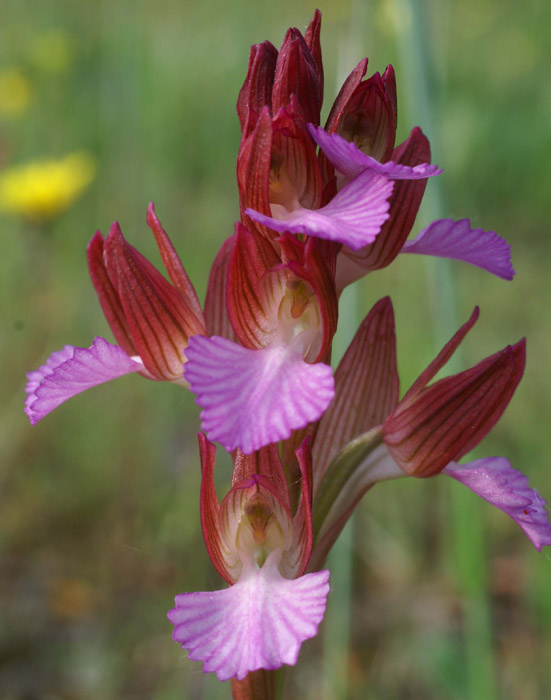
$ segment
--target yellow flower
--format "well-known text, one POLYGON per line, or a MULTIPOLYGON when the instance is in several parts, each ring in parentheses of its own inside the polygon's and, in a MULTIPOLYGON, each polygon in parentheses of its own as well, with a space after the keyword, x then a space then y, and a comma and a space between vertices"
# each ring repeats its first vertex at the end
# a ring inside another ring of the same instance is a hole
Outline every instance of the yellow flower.
POLYGON ((21 215, 28 219, 38 222, 54 218, 70 206, 94 178, 96 168, 94 159, 90 154, 83 152, 76 152, 57 160, 36 161, 28 164, 7 169, 0 174, 0 210, 21 215))
POLYGON ((29 80, 18 68, 12 67, 0 70, 0 116, 5 117, 14 117, 19 115, 27 109, 32 97, 32 86, 29 80))

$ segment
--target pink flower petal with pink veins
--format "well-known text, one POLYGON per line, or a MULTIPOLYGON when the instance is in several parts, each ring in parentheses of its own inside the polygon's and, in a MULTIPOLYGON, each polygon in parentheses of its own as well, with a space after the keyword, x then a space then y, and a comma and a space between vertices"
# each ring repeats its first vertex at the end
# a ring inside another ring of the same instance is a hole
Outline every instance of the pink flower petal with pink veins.
POLYGON ((310 364, 303 361, 301 352, 293 342, 290 346, 274 344, 262 349, 249 349, 218 336, 208 337, 196 335, 191 338, 186 352, 185 377, 196 396, 196 403, 203 408, 201 415, 202 427, 211 441, 219 441, 229 452, 239 447, 245 454, 249 454, 263 446, 289 437, 294 429, 303 427, 319 418, 328 406, 334 395, 334 382, 331 367, 321 363, 310 364))
POLYGON ((308 235, 328 240, 340 242, 352 249, 357 250, 374 241, 382 226, 389 216, 389 199, 393 190, 393 183, 388 177, 366 169, 348 184, 325 206, 317 210, 298 208, 290 212, 281 205, 271 204, 273 218, 248 208, 245 213, 256 221, 276 231, 308 235))
POLYGON ((460 465, 453 462, 445 468, 443 472, 460 482, 476 494, 507 514, 519 525, 539 552, 543 546, 551 546, 551 526, 549 520, 549 509, 543 499, 537 491, 529 486, 528 477, 519 471, 512 468, 508 460, 502 457, 489 457, 460 465))
POLYGON ((213 592, 184 593, 175 598, 176 607, 167 614, 174 627, 173 638, 188 652, 191 660, 204 662, 203 671, 216 673, 221 682, 233 678, 241 680, 250 672, 260 669, 278 669, 284 664, 292 665, 296 664, 302 642, 316 635, 319 624, 324 616, 329 588, 329 571, 325 570, 289 580, 282 577, 277 569, 278 550, 269 555, 262 569, 255 569, 251 564, 242 574, 238 582, 229 588, 213 592))
POLYGON ((127 374, 145 369, 141 361, 132 359, 119 347, 109 343, 101 337, 96 337, 90 348, 78 348, 67 344, 61 351, 54 352, 43 366, 27 375, 29 380, 26 387, 27 397, 25 403, 25 411, 32 425, 36 423, 66 400, 87 389, 127 374))
POLYGON ((507 280, 512 280, 515 273, 511 263, 511 252, 510 247, 505 240, 493 231, 485 231, 481 229, 471 229, 469 218, 456 221, 449 219, 441 219, 433 222, 416 236, 415 240, 407 241, 400 252, 407 253, 429 255, 463 261, 479 267, 497 276, 507 280))
POLYGON ((347 141, 336 133, 328 133, 320 127, 316 128, 311 123, 308 127, 312 136, 336 169, 349 179, 353 178, 363 171, 367 169, 392 179, 422 179, 438 175, 443 172, 438 166, 424 163, 411 167, 390 161, 382 163, 361 151, 355 143, 347 141))

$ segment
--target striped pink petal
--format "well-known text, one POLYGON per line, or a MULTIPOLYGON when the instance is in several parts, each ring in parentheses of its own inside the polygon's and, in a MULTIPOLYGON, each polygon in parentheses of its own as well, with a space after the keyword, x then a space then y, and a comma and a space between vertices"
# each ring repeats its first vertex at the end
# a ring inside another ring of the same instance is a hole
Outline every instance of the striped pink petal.
POLYGON ((197 335, 191 338, 186 352, 185 377, 196 396, 196 402, 204 409, 201 413, 202 427, 211 441, 219 441, 229 452, 238 447, 247 455, 263 446, 289 437, 292 431, 318 419, 328 406, 334 396, 334 384, 331 367, 321 363, 310 364, 303 361, 302 355, 294 346, 272 345, 262 349, 249 349, 218 336, 208 338, 197 335))
POLYGON ((382 226, 388 218, 389 204, 388 200, 392 193, 393 183, 389 178, 369 170, 364 170, 338 193, 327 205, 317 210, 298 208, 291 212, 278 205, 272 205, 272 211, 277 217, 270 217, 248 208, 245 213, 256 221, 278 232, 289 232, 295 234, 303 234, 342 243, 355 251, 374 241, 382 226))
POLYGON ((443 471, 494 506, 507 514, 519 525, 539 552, 543 546, 551 546, 551 526, 549 520, 549 510, 544 500, 535 489, 530 488, 527 476, 512 468, 508 460, 502 457, 489 457, 460 465, 452 462, 443 471))
POLYGON ((96 337, 90 348, 78 348, 68 344, 60 351, 54 352, 38 370, 28 373, 28 382, 26 388, 27 396, 25 404, 25 412, 33 425, 68 399, 85 390, 129 373, 143 370, 143 364, 130 358, 120 347, 109 343, 101 337, 96 337))
POLYGON ((443 172, 438 166, 424 163, 412 167, 390 161, 382 163, 361 151, 355 143, 348 141, 335 133, 330 134, 320 127, 309 124, 308 128, 312 136, 336 169, 345 175, 347 179, 351 179, 367 169, 379 174, 384 175, 390 179, 422 179, 438 175, 443 172))
POLYGON ((511 280, 515 273, 511 263, 511 254, 510 247, 505 240, 493 231, 485 231, 481 229, 471 229, 470 219, 463 219, 456 222, 450 219, 441 219, 433 222, 414 239, 405 243, 400 253, 407 253, 428 255, 459 260, 470 263, 506 280, 511 280))
POLYGON ((221 682, 233 678, 241 680, 250 672, 260 669, 278 669, 284 664, 292 665, 296 664, 302 642, 315 636, 325 611, 329 587, 329 570, 312 573, 293 580, 285 579, 280 575, 273 557, 280 552, 272 552, 261 569, 247 569, 236 584, 224 590, 181 594, 175 598, 176 607, 167 614, 174 627, 173 638, 189 651, 189 659, 204 662, 203 671, 216 673, 221 682))

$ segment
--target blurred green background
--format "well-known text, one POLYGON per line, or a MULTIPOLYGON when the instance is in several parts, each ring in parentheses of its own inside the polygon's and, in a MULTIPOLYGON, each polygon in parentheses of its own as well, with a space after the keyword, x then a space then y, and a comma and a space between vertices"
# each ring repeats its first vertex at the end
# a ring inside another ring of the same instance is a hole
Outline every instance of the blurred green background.
MULTIPOLYGON (((97 159, 96 179, 72 206, 46 225, 1 212, 2 358, 0 446, 0 690, 6 700, 228 698, 230 688, 207 676, 174 645, 166 615, 176 593, 221 586, 203 546, 198 517, 199 462, 196 441, 199 415, 191 395, 178 387, 127 377, 79 396, 31 429, 22 410, 26 373, 66 343, 88 346, 96 334, 112 339, 88 276, 84 251, 91 234, 118 219, 128 240, 157 263, 159 259, 145 221, 146 205, 152 199, 202 299, 211 260, 238 215, 235 168, 239 131, 234 102, 246 72, 250 44, 269 38, 278 47, 288 26, 306 27, 316 5, 308 1, 234 2, 3 0, 0 45, 0 169, 83 150, 97 159)), ((469 217, 475 225, 500 232, 511 244, 517 276, 510 284, 461 263, 440 266, 409 255, 359 283, 355 297, 344 296, 341 308, 345 335, 383 294, 391 294, 396 309, 400 369, 403 389, 424 368, 443 339, 480 303, 481 321, 465 342, 461 363, 465 367, 523 336, 529 337, 526 376, 507 412, 476 455, 505 454, 548 499, 551 495, 550 382, 549 169, 551 155, 550 20, 547 0, 374 0, 322 1, 327 112, 339 83, 364 55, 371 57, 370 73, 393 62, 398 76, 400 141, 419 123, 431 138, 434 161, 446 170, 438 183, 431 181, 416 232, 433 216, 469 217)), ((444 476, 428 481, 408 479, 379 486, 361 503, 332 572, 332 609, 323 636, 304 645, 299 666, 287 675, 287 698, 538 700, 551 696, 551 555, 535 551, 516 525, 444 476)), ((230 479, 229 463, 221 457, 218 472, 222 489, 230 479)))

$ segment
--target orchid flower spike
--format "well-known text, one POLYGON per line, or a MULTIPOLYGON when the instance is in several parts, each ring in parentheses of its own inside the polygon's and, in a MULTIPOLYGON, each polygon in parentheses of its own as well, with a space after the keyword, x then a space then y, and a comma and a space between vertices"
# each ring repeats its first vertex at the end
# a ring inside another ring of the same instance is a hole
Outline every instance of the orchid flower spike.
POLYGON ((186 385, 182 377, 185 349, 191 336, 205 332, 205 324, 202 311, 194 289, 171 242, 160 223, 151 204, 148 209, 147 222, 154 235, 171 283, 166 280, 152 264, 125 240, 118 224, 114 222, 106 239, 97 231, 88 246, 88 262, 91 277, 104 313, 118 343, 114 345, 98 336, 90 348, 80 348, 70 345, 51 355, 43 366, 28 374, 27 395, 25 412, 33 425, 66 400, 85 390, 129 373, 136 372, 147 378, 186 385))

